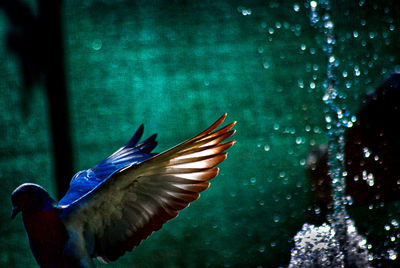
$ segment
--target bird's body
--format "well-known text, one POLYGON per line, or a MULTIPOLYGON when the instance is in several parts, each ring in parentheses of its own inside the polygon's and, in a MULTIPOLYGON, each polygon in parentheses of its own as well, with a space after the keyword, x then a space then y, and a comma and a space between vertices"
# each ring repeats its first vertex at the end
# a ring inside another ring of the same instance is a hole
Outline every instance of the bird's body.
POLYGON ((21 211, 32 251, 40 267, 95 267, 92 258, 96 257, 103 262, 113 261, 132 249, 153 232, 160 229, 165 222, 177 215, 179 211, 198 198, 200 192, 208 188, 209 180, 217 176, 218 170, 215 166, 226 158, 224 151, 233 145, 234 141, 220 143, 234 133, 231 129, 235 123, 230 124, 223 128, 215 130, 224 121, 225 115, 214 124, 198 135, 165 152, 157 154, 151 152, 157 144, 154 135, 141 143, 137 144, 143 133, 143 125, 139 128, 128 144, 92 168, 77 173, 71 181, 70 190, 57 204, 41 186, 29 183, 20 186, 12 193, 13 217, 21 211))

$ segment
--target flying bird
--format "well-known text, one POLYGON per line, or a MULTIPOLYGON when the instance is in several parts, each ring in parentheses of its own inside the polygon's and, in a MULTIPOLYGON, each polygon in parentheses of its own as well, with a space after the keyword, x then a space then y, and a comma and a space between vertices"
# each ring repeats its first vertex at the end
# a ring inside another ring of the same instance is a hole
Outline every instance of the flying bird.
POLYGON ((219 169, 215 166, 225 160, 227 155, 225 151, 233 145, 235 141, 222 142, 236 132, 232 129, 236 121, 216 130, 225 119, 226 113, 207 129, 194 137, 162 153, 151 153, 157 144, 155 134, 138 144, 143 134, 142 124, 128 143, 110 156, 90 169, 80 171, 72 178, 68 192, 58 203, 41 186, 31 183, 22 184, 13 191, 11 198, 13 207, 12 219, 21 211, 32 252, 38 264, 42 267, 95 267, 93 257, 104 263, 116 260, 126 252, 130 251, 155 231, 159 230, 164 223, 178 215, 178 211, 188 206, 190 202, 199 198, 199 193, 209 187, 209 180, 217 176, 219 169))

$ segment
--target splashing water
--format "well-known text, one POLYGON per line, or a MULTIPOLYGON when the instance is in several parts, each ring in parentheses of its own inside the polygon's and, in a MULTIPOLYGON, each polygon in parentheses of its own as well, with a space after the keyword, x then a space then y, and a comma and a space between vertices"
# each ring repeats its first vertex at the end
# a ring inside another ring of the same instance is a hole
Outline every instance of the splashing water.
POLYGON ((368 263, 369 254, 368 256, 366 239, 359 235, 355 230, 354 224, 349 218, 346 222, 346 235, 348 239, 348 250, 345 254, 340 243, 337 239, 337 234, 332 226, 325 223, 319 227, 313 226, 315 225, 304 224, 301 231, 297 233, 294 239, 295 243, 295 247, 291 253, 291 260, 288 268, 303 267, 330 267, 334 268, 341 267, 370 267, 368 263))
POLYGON ((346 221, 348 217, 345 206, 346 205, 345 190, 345 176, 346 174, 344 166, 344 133, 348 121, 348 114, 345 109, 339 106, 339 102, 342 97, 340 93, 337 89, 337 82, 334 72, 336 59, 333 53, 333 48, 336 42, 334 35, 334 25, 331 19, 329 0, 320 0, 319 3, 320 8, 323 13, 322 17, 323 31, 326 37, 324 51, 327 58, 327 77, 324 86, 325 94, 322 98, 326 105, 325 116, 327 124, 327 132, 329 140, 329 156, 330 176, 332 180, 333 210, 333 214, 331 219, 331 223, 336 233, 336 237, 342 250, 346 256, 346 228, 347 230, 346 221))
POLYGON ((353 223, 349 218, 346 209, 347 200, 345 194, 346 189, 345 178, 347 174, 345 170, 344 155, 344 133, 347 127, 352 127, 352 120, 344 105, 341 105, 341 101, 345 98, 337 88, 337 80, 335 74, 335 69, 339 62, 332 51, 336 43, 334 32, 334 23, 331 17, 331 11, 329 0, 323 0, 315 1, 313 0, 309 2, 311 11, 310 19, 313 26, 321 28, 326 38, 324 45, 323 50, 327 59, 327 70, 326 79, 323 85, 325 92, 323 99, 325 106, 325 116, 327 133, 329 140, 329 174, 332 180, 333 214, 327 219, 330 225, 324 224, 320 227, 316 227, 308 224, 304 224, 302 229, 295 237, 295 247, 292 251, 292 255, 289 267, 370 267, 368 263, 368 251, 366 247, 366 240, 358 234, 353 223))

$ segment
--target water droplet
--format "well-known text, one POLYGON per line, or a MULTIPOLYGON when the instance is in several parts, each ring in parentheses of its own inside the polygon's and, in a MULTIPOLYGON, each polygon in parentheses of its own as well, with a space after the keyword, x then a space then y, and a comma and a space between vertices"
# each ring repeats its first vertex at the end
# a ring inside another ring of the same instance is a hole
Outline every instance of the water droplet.
POLYGON ((310 84, 310 88, 313 89, 315 89, 316 85, 314 82, 311 82, 310 84))
POLYGON ((388 255, 389 259, 394 260, 398 259, 397 258, 397 252, 391 249, 390 248, 387 252, 389 256, 388 255))
POLYGON ((295 3, 293 7, 293 8, 295 12, 299 12, 300 8, 300 5, 297 3, 295 3))
POLYGON ((351 206, 353 204, 353 200, 351 196, 346 196, 346 198, 347 204, 351 206))
POLYGON ((247 16, 252 14, 252 10, 251 9, 240 6, 238 8, 238 12, 240 12, 243 16, 247 16))
POLYGON ((354 68, 354 73, 356 76, 360 76, 361 73, 359 67, 356 65, 354 68))
POLYGON ((269 150, 270 152, 270 144, 269 146, 268 144, 264 146, 264 150, 268 152, 269 150))
POLYGON ((265 251, 265 246, 263 245, 259 247, 258 251, 262 253, 265 251))
POLYGON ((394 218, 391 222, 391 223, 394 227, 398 227, 399 225, 399 224, 394 218))
POLYGON ((317 6, 317 2, 315 1, 311 1, 310 4, 311 8, 316 8, 317 6))
POLYGON ((338 119, 342 119, 343 118, 343 114, 342 110, 339 109, 337 112, 337 115, 338 119))
POLYGON ((375 33, 371 32, 369 34, 370 39, 373 39, 375 37, 375 33))
POLYGON ((388 231, 390 230, 390 226, 389 225, 385 225, 384 228, 387 232, 388 231))
POLYGON ((334 26, 333 22, 329 20, 330 21, 326 21, 324 24, 324 27, 327 29, 332 29, 334 26))
POLYGON ((314 210, 316 215, 319 215, 320 213, 320 208, 318 207, 316 207, 315 210, 314 210))
POLYGON ((305 44, 301 44, 300 48, 302 48, 300 49, 304 51, 306 49, 306 45, 305 44))
POLYGON ((329 44, 335 44, 335 39, 329 36, 326 38, 326 42, 329 44))
POLYGON ((96 51, 99 51, 102 47, 103 45, 102 40, 98 39, 95 39, 92 43, 92 49, 96 51))
POLYGON ((298 80, 298 85, 300 88, 304 88, 304 84, 302 80, 298 80))
POLYGON ((365 159, 366 158, 368 158, 371 154, 371 153, 367 147, 364 147, 363 150, 365 159))
POLYGON ((266 22, 262 22, 261 25, 262 28, 265 29, 267 25, 267 23, 266 22))
POLYGON ((275 215, 273 218, 273 221, 276 223, 278 223, 280 219, 279 216, 275 215))
POLYGON ((332 120, 330 116, 328 115, 325 116, 325 120, 327 123, 331 123, 332 120))
POLYGON ((288 22, 284 22, 283 25, 283 26, 287 31, 289 29, 290 25, 288 22))
POLYGON ((316 134, 320 134, 321 133, 321 129, 317 126, 315 126, 313 130, 314 133, 316 134))

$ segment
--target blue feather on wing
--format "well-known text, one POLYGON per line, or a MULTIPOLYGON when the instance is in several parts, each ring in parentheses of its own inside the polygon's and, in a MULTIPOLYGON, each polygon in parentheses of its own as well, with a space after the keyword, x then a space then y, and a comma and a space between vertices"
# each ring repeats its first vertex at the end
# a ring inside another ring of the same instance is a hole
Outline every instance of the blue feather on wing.
POLYGON ((146 140, 139 144, 138 143, 143 134, 143 125, 141 125, 126 145, 107 158, 102 161, 92 168, 90 169, 80 171, 74 175, 70 183, 70 188, 64 197, 59 201, 58 205, 63 206, 70 205, 89 193, 106 181, 114 174, 120 170, 128 166, 137 165, 157 154, 150 152, 157 146, 156 138, 156 134, 153 135, 146 140))

